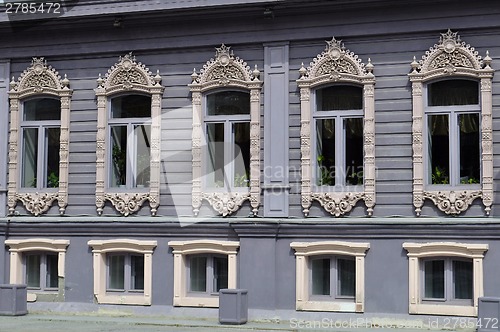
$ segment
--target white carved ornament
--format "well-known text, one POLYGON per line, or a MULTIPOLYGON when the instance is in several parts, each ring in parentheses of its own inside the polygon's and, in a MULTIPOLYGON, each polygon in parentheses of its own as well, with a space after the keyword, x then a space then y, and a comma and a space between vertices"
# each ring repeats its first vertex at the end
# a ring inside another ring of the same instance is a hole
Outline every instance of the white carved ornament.
POLYGON ((374 95, 375 78, 373 74, 373 67, 369 58, 366 65, 362 63, 358 56, 346 49, 341 41, 332 38, 327 44, 326 49, 315 58, 306 70, 303 64, 299 70, 300 78, 296 81, 300 89, 301 111, 301 183, 301 201, 304 215, 308 216, 313 199, 317 201, 332 215, 338 217, 350 212, 359 200, 364 200, 368 216, 372 216, 375 203, 375 131, 374 116, 375 112, 374 95), (364 122, 363 130, 364 140, 364 185, 363 192, 312 192, 312 182, 311 123, 313 109, 310 98, 312 89, 321 85, 335 83, 351 83, 363 86, 364 122))
POLYGON ((158 70, 155 76, 142 62, 137 62, 135 57, 130 53, 120 57, 118 62, 109 69, 104 78, 99 74, 95 91, 97 96, 98 112, 96 158, 96 206, 98 215, 102 215, 106 201, 110 201, 117 211, 122 215, 127 216, 138 211, 146 200, 149 201, 151 215, 155 216, 159 205, 160 169, 161 122, 161 101, 164 88, 161 84, 161 77, 158 70), (151 128, 151 139, 150 184, 148 192, 110 192, 106 185, 108 176, 106 172, 107 141, 106 137, 108 97, 118 93, 131 93, 137 92, 151 95, 151 115, 152 119, 151 128))
POLYGON ((492 60, 487 50, 483 60, 475 49, 461 40, 457 32, 449 31, 442 33, 438 43, 429 49, 418 63, 415 56, 411 64, 412 70, 409 76, 412 83, 413 109, 413 137, 412 141, 413 147, 413 199, 416 215, 420 216, 425 199, 429 199, 434 202, 438 209, 447 214, 458 215, 468 209, 474 199, 481 198, 485 209, 485 214, 489 215, 493 199, 492 128, 492 97, 491 84, 494 71, 490 66, 492 60), (423 134, 424 112, 425 103, 422 92, 424 83, 434 79, 445 78, 450 76, 475 78, 480 81, 481 91, 481 138, 482 154, 481 167, 482 171, 481 190, 452 190, 430 191, 426 190, 424 182, 424 155, 423 146, 424 138, 423 134))
POLYGON ((11 118, 10 123, 9 148, 9 164, 8 197, 9 214, 14 214, 17 202, 21 201, 31 214, 38 216, 48 211, 54 201, 58 200, 59 212, 63 216, 67 205, 68 193, 69 138, 70 106, 72 91, 69 87, 70 83, 66 75, 63 80, 54 68, 48 65, 45 59, 34 57, 31 64, 20 76, 16 82, 14 76, 10 84, 10 89, 9 93, 11 118), (20 116, 19 111, 21 103, 26 99, 35 96, 54 96, 59 98, 61 103, 60 146, 59 186, 56 193, 52 191, 42 192, 25 192, 21 190, 18 182, 20 177, 19 170, 21 163, 18 153, 20 116))
POLYGON ((252 212, 256 217, 260 204, 260 100, 262 81, 260 81, 260 73, 256 65, 253 71, 241 58, 235 57, 229 46, 222 44, 216 51, 215 58, 210 59, 203 67, 199 74, 194 70, 191 76, 193 81, 189 86, 192 93, 193 115, 192 150, 193 160, 193 167, 192 203, 194 215, 198 215, 203 200, 207 201, 220 215, 227 216, 235 212, 240 208, 244 201, 248 199, 252 208, 252 212), (205 142, 202 126, 203 117, 202 106, 202 92, 223 87, 221 88, 241 88, 250 91, 250 193, 234 192, 205 192, 202 187, 202 149, 205 142))

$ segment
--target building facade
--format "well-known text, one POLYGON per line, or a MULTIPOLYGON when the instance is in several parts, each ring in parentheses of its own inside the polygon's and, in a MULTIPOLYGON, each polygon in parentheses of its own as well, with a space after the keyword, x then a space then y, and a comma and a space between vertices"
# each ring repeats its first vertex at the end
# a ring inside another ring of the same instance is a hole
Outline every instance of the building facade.
POLYGON ((0 77, 1 175, 0 283, 27 283, 30 308, 105 308, 174 313, 185 307, 198 315, 214 315, 219 304, 218 291, 223 288, 247 288, 251 318, 268 317, 402 317, 408 319, 432 316, 477 317, 478 297, 499 295, 500 229, 498 183, 500 122, 496 112, 500 107, 498 75, 500 47, 500 7, 486 1, 470 3, 451 1, 198 1, 139 1, 67 1, 56 11, 41 13, 6 3, 0 15, 0 77))

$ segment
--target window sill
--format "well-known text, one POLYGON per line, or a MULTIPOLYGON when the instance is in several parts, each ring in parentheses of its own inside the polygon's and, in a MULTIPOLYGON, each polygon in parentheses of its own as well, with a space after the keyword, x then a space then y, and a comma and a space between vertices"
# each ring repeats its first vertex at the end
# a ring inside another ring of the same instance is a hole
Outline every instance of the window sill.
POLYGON ((112 304, 135 305, 151 305, 151 297, 142 294, 138 295, 129 295, 131 294, 123 295, 114 295, 109 294, 103 295, 98 294, 96 297, 98 304, 112 304))
POLYGON ((296 301, 296 311, 317 311, 340 312, 356 312, 360 313, 364 312, 362 303, 358 303, 343 301, 296 301))
POLYGON ((203 307, 218 308, 219 306, 219 297, 217 296, 210 297, 194 296, 187 296, 185 297, 174 297, 173 301, 173 305, 175 306, 198 307, 203 307))
POLYGON ((438 304, 410 304, 409 309, 409 314, 418 314, 439 315, 458 316, 462 316, 477 317, 477 307, 469 305, 460 305, 438 304))

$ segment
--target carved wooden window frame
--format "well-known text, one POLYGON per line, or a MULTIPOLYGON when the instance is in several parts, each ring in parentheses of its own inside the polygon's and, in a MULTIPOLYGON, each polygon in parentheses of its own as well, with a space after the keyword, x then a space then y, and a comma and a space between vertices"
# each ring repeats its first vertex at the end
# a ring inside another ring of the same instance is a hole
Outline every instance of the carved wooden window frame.
POLYGON ((154 76, 144 64, 137 62, 135 57, 131 53, 119 58, 119 62, 109 69, 104 78, 99 74, 95 91, 98 106, 97 141, 96 153, 97 157, 96 174, 96 206, 98 215, 102 215, 103 210, 106 201, 110 201, 116 210, 124 216, 137 212, 145 201, 149 201, 152 216, 156 215, 160 200, 160 172, 161 126, 161 104, 164 87, 160 84, 161 80, 159 72, 154 76), (151 147, 150 180, 149 191, 121 192, 108 188, 108 179, 107 164, 109 164, 107 135, 108 131, 109 104, 110 98, 120 94, 128 93, 135 93, 151 95, 151 147))
POLYGON ((27 211, 36 216, 40 215, 48 211, 54 201, 58 200, 59 212, 63 216, 67 205, 68 193, 69 139, 70 107, 72 91, 69 87, 69 81, 66 76, 62 79, 57 71, 49 65, 43 57, 38 58, 34 57, 30 66, 21 75, 16 82, 13 76, 10 86, 9 96, 10 102, 10 120, 9 155, 8 202, 9 214, 13 215, 18 201, 22 202, 27 211), (60 100, 61 104, 60 137, 60 147, 59 186, 57 190, 48 190, 44 192, 35 192, 31 190, 20 189, 20 181, 19 166, 21 162, 19 143, 21 133, 20 128, 20 111, 21 105, 26 99, 36 97, 45 97, 54 97, 60 100))
POLYGON ((291 242, 290 247, 295 250, 296 262, 296 310, 301 311, 327 311, 350 312, 364 312, 365 288, 365 261, 366 251, 370 248, 370 244, 366 243, 335 241, 321 241, 317 242, 291 242), (354 302, 339 301, 341 300, 325 301, 311 299, 310 294, 310 269, 308 266, 310 258, 325 256, 341 256, 354 257, 356 269, 355 276, 355 283, 356 287, 355 294, 354 302))
POLYGON ((65 275, 65 259, 67 248, 70 244, 70 240, 39 238, 31 238, 27 239, 9 239, 5 241, 5 245, 9 247, 10 259, 10 284, 21 284, 26 283, 25 278, 25 264, 23 259, 23 255, 30 252, 45 253, 54 252, 58 254, 58 275, 59 283, 57 293, 49 295, 46 293, 51 293, 51 291, 46 292, 33 290, 28 291, 27 296, 27 301, 32 302, 37 301, 38 294, 43 294, 46 299, 51 298, 57 301, 64 300, 65 285, 64 281, 65 275))
POLYGON ((254 71, 241 59, 235 56, 228 46, 222 44, 216 51, 215 58, 210 59, 203 67, 199 74, 194 71, 192 75, 192 82, 189 86, 192 93, 193 117, 192 149, 193 161, 192 205, 194 216, 198 215, 203 200, 207 201, 220 215, 227 216, 237 211, 245 201, 249 200, 254 216, 257 215, 260 202, 260 98, 263 83, 259 79, 260 73, 256 65, 254 71), (250 187, 249 192, 217 192, 203 187, 202 174, 203 163, 202 156, 202 150, 206 144, 206 140, 203 128, 203 109, 204 95, 212 90, 221 89, 232 89, 249 91, 250 95, 250 187))
POLYGON ((219 307, 219 296, 205 296, 188 292, 188 265, 189 255, 211 254, 228 256, 228 288, 237 288, 237 251, 240 245, 239 241, 223 241, 204 239, 203 240, 181 241, 171 241, 167 243, 171 247, 174 258, 174 289, 173 306, 180 306, 209 307, 219 307))
POLYGON ((488 244, 478 244, 447 242, 441 242, 419 243, 405 242, 402 247, 408 252, 409 266, 409 314, 416 314, 448 315, 465 316, 477 316, 478 311, 478 298, 484 296, 483 277, 483 264, 484 254, 488 249, 488 244), (437 304, 431 303, 426 303, 422 301, 422 290, 423 284, 421 281, 422 276, 421 271, 421 264, 423 259, 434 257, 438 258, 449 257, 466 258, 472 260, 473 266, 473 301, 472 305, 455 305, 449 302, 445 302, 437 304))
POLYGON ((483 60, 475 49, 461 40, 457 32, 449 31, 442 33, 438 43, 433 46, 423 55, 421 60, 417 62, 415 58, 411 64, 412 71, 409 75, 412 86, 413 112, 412 138, 413 154, 413 203, 416 215, 420 216, 422 207, 425 199, 429 199, 443 212, 449 215, 458 215, 467 210, 473 201, 477 198, 481 198, 485 211, 485 215, 489 215, 493 201, 493 155, 492 132, 492 80, 494 71, 490 66, 492 60, 487 52, 483 60), (424 85, 430 81, 444 78, 468 78, 480 82, 481 148, 481 189, 437 190, 428 190, 425 185, 424 172, 424 136, 425 131, 424 126, 425 107, 426 103, 423 97, 424 85))
POLYGON ((92 248, 93 258, 94 294, 98 303, 107 304, 149 305, 152 303, 152 290, 153 262, 152 258, 153 252, 157 245, 157 241, 145 240, 123 239, 113 239, 111 240, 92 240, 88 241, 88 245, 92 248), (144 287, 143 292, 138 293, 128 292, 107 292, 107 278, 108 272, 107 255, 114 253, 132 253, 140 255, 144 255, 144 287))
POLYGON ((352 52, 346 49, 341 41, 332 38, 327 44, 326 49, 313 60, 307 69, 302 65, 299 71, 300 77, 296 82, 300 90, 301 114, 301 201, 304 215, 308 216, 311 205, 314 200, 318 201, 324 209, 332 215, 338 217, 350 212, 359 200, 364 200, 368 216, 372 216, 375 203, 375 109, 374 94, 375 78, 370 58, 366 65, 352 52), (337 192, 329 190, 318 192, 313 192, 312 179, 312 166, 315 162, 311 160, 313 154, 311 146, 312 134, 311 121, 314 107, 311 103, 311 94, 314 93, 314 89, 326 86, 332 83, 339 83, 352 84, 363 87, 363 100, 364 174, 364 184, 362 192, 337 192))

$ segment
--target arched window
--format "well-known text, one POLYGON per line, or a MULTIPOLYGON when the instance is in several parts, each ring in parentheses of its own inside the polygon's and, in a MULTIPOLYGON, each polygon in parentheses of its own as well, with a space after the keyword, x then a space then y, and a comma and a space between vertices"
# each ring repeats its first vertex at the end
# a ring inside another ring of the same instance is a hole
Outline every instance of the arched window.
POLYGON ((132 54, 127 54, 109 70, 104 79, 99 76, 96 91, 98 106, 97 156, 96 191, 96 204, 98 215, 102 214, 106 201, 110 201, 117 211, 125 216, 137 212, 145 201, 149 201, 152 215, 156 215, 159 204, 161 113, 161 101, 164 88, 160 84, 161 78, 158 72, 155 76, 142 64, 137 62, 132 54))
POLYGON ((203 200, 207 200, 218 214, 226 216, 236 212, 246 200, 250 201, 253 214, 257 215, 260 202, 260 96, 262 83, 259 79, 260 73, 256 67, 253 71, 239 58, 234 56, 229 47, 223 45, 216 51, 216 56, 205 65, 199 75, 194 71, 190 86, 193 104, 193 140, 192 144, 193 162, 193 177, 192 202, 194 214, 198 215, 203 200))
POLYGON ((374 118, 374 90, 375 78, 372 73, 373 67, 370 60, 366 66, 351 52, 345 49, 342 43, 334 38, 327 43, 326 50, 317 56, 306 70, 303 65, 300 69, 300 77, 297 81, 301 95, 301 141, 302 205, 304 213, 307 217, 313 201, 317 201, 332 215, 338 217, 350 212, 359 200, 364 200, 368 215, 372 215, 375 203, 374 118))
POLYGON ((37 216, 49 210, 53 202, 57 199, 60 215, 64 214, 66 208, 68 196, 68 155, 70 104, 72 92, 69 88, 69 81, 66 77, 62 79, 52 67, 48 66, 44 58, 33 58, 31 66, 24 71, 17 81, 12 80, 9 94, 10 104, 11 124, 9 142, 10 146, 9 155, 9 182, 8 197, 9 213, 14 214, 17 202, 21 201, 28 212, 37 216))
POLYGON ((443 213, 457 215, 467 210, 476 198, 481 198, 487 215, 491 209, 493 190, 492 137, 492 97, 491 84, 494 71, 490 66, 491 58, 487 55, 483 60, 474 49, 460 40, 459 34, 449 31, 442 34, 439 43, 429 49, 418 63, 415 58, 411 65, 413 70, 409 75, 412 84, 413 106, 413 201, 417 216, 420 215, 425 199, 431 200, 443 213))

